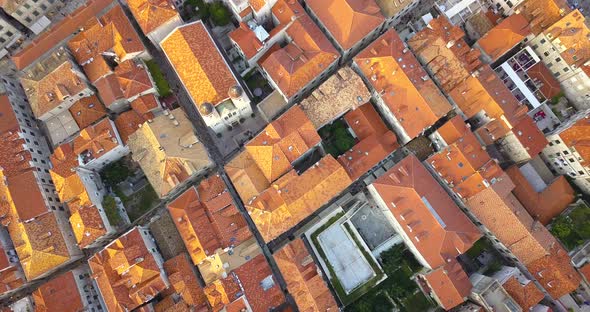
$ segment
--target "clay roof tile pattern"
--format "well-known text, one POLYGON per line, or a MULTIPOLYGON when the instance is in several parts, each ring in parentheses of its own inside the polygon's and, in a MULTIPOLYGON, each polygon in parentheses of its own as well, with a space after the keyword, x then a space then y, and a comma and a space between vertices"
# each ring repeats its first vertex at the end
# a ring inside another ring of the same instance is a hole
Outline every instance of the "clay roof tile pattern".
POLYGON ((41 285, 38 289, 34 291, 32 295, 37 312, 67 311, 77 312, 85 310, 81 298, 75 279, 74 274, 70 271, 51 279, 47 282, 41 285))
POLYGON ((376 190, 395 218, 402 226, 412 241, 413 245, 432 269, 442 267, 450 260, 469 249, 481 236, 480 232, 459 208, 415 156, 408 156, 389 170, 382 176, 373 182, 372 187, 376 190))
POLYGON ((544 297, 543 293, 539 290, 533 282, 530 282, 523 286, 514 276, 508 279, 502 286, 506 291, 516 302, 524 311, 530 311, 530 309, 539 303, 544 297))
POLYGON ((124 311, 132 310, 151 299, 166 288, 168 283, 160 269, 153 255, 147 248, 143 237, 140 233, 143 229, 135 227, 94 255, 88 261, 92 274, 97 284, 107 309, 111 311, 124 311))
POLYGON ((451 105, 425 71, 409 49, 405 48, 404 44, 397 33, 391 29, 358 54, 354 60, 377 93, 378 92, 390 111, 400 123, 409 137, 414 138, 451 110, 451 105))
POLYGON ((452 259, 442 267, 436 270, 430 272, 423 277, 428 283, 430 289, 435 295, 442 305, 445 310, 449 310, 463 303, 470 293, 472 288, 472 285, 467 275, 459 263, 456 259, 452 259))
POLYGON ((232 86, 237 85, 236 80, 208 31, 202 22, 198 21, 193 23, 184 25, 179 27, 160 43, 160 45, 192 99, 194 105, 200 105, 205 102, 216 105, 229 98, 228 91, 232 86))
POLYGON ((375 0, 308 0, 306 3, 333 37, 344 50, 348 50, 370 33, 375 29, 381 26, 385 19, 381 13, 380 9, 375 0))
POLYGON ((253 30, 249 28, 247 24, 241 22, 238 28, 229 33, 229 38, 235 42, 240 48, 248 60, 255 56, 257 52, 263 48, 263 44, 258 38, 253 30))
POLYGON ((337 305, 330 291, 319 272, 319 270, 305 246, 303 240, 298 239, 291 242, 273 255, 278 267, 286 281, 288 291, 293 297, 300 311, 324 311, 337 310, 337 305))
POLYGON ((258 255, 231 272, 237 276, 246 298, 253 311, 268 311, 277 308, 285 302, 285 298, 278 283, 276 282, 269 265, 263 255, 258 255))
POLYGON ((164 269, 168 276, 172 288, 176 294, 179 294, 185 304, 198 311, 208 310, 207 301, 203 288, 200 285, 197 276, 189 259, 184 253, 182 253, 168 260, 164 264, 164 269))
POLYGON ((477 42, 480 48, 491 58, 493 62, 497 60, 526 38, 530 33, 529 23, 523 15, 519 14, 513 14, 506 18, 501 22, 485 34, 477 42))
POLYGON ((562 18, 545 31, 545 33, 550 41, 559 46, 561 56, 565 62, 571 66, 575 65, 580 68, 585 68, 590 60, 590 29, 583 14, 579 10, 575 10, 562 18))
POLYGON ((533 218, 537 219, 546 225, 555 217, 562 213, 575 198, 575 192, 567 180, 564 176, 560 176, 554 179, 545 189, 540 192, 536 192, 533 187, 524 176, 517 166, 513 166, 506 169, 505 171, 510 177, 516 186, 513 192, 518 199, 533 218))
POLYGON ((74 139, 73 144, 74 153, 78 155, 89 153, 88 157, 95 159, 100 157, 118 146, 119 146, 116 129, 113 122, 106 118, 99 122, 82 130, 79 135, 74 139))
POLYGON ((529 21, 529 25, 534 35, 537 35, 544 31, 549 27, 560 20, 564 16, 571 12, 569 5, 563 0, 525 0, 514 9, 519 12, 529 21))
POLYGON ((141 28, 143 33, 147 35, 156 30, 163 25, 174 19, 179 19, 180 17, 178 12, 169 0, 128 0, 127 2, 132 13, 141 28))
POLYGON ((578 152, 581 158, 586 162, 590 162, 590 116, 586 116, 576 122, 568 128, 560 133, 559 135, 562 140, 568 147, 573 148, 578 152))
POLYGON ((287 30, 287 35, 293 40, 284 47, 270 53, 264 60, 260 59, 259 64, 270 77, 278 87, 285 97, 290 98, 323 72, 339 58, 338 53, 321 31, 308 15, 300 15, 287 30))
POLYGON ((106 110, 103 104, 99 101, 97 97, 93 95, 93 96, 83 98, 74 103, 69 109, 69 111, 80 129, 83 129, 87 127, 106 116, 106 110))
POLYGON ((118 115, 114 122, 121 138, 122 142, 126 145, 128 141, 130 135, 134 133, 141 125, 149 119, 153 118, 153 115, 150 113, 143 115, 139 114, 136 110, 129 110, 118 115))

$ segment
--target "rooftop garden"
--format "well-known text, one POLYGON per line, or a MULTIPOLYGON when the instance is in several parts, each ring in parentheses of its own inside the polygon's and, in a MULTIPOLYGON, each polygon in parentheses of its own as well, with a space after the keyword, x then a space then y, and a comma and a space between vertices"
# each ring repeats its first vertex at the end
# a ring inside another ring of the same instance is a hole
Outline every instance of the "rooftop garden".
POLYGON ((157 88, 158 93, 161 97, 165 97, 173 94, 172 93, 170 86, 165 77, 158 64, 153 60, 145 61, 147 67, 156 85, 156 90, 157 88))
POLYGON ((413 312, 426 311, 433 307, 431 301, 419 290, 418 286, 412 278, 414 274, 422 269, 421 265, 417 262, 409 250, 403 244, 399 244, 384 252, 380 256, 380 260, 383 270, 387 276, 385 280, 365 294, 363 297, 346 307, 345 311, 363 312, 367 311, 391 311, 396 308, 405 312, 413 312))
POLYGON ((338 119, 333 122, 319 129, 318 133, 322 139, 322 143, 324 148, 326 152, 330 154, 335 158, 343 154, 350 149, 356 144, 356 140, 351 134, 348 130, 348 127, 343 119, 338 119))
POLYGON ((553 222, 550 229, 551 233, 561 241, 566 248, 571 250, 587 241, 590 237, 590 208, 585 203, 580 202, 568 213, 558 216, 553 222))

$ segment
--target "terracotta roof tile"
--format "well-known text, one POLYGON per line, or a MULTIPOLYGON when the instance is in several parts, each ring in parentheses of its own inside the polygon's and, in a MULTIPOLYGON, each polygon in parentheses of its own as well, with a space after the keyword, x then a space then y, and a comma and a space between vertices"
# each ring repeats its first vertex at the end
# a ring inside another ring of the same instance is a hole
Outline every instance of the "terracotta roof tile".
POLYGON ((156 30, 163 25, 174 19, 179 19, 180 17, 177 11, 169 0, 129 0, 127 2, 132 13, 142 30, 146 35, 156 30))
POLYGON ((270 2, 266 0, 248 0, 249 3, 251 8, 255 11, 258 12, 265 6, 270 2))
POLYGON ((203 192, 199 193, 195 187, 190 188, 173 201, 167 207, 195 265, 200 263, 207 257, 213 255, 218 249, 237 245, 249 239, 252 235, 247 226, 246 221, 235 206, 228 191, 219 176, 213 176, 203 181, 199 186, 200 189, 209 188, 214 184, 221 184, 225 187, 215 196, 208 199, 203 192))
POLYGON ((31 166, 29 162, 33 159, 28 149, 25 147, 26 141, 20 137, 20 126, 18 122, 17 117, 10 103, 8 96, 4 95, 0 95, 0 143, 3 147, 0 151, 0 166, 4 172, 4 176, 12 176, 17 175, 25 171, 30 169, 31 166))
POLYGON ((81 80, 74 70, 74 66, 70 61, 66 61, 45 76, 39 77, 30 77, 26 76, 20 79, 26 93, 34 115, 39 118, 45 114, 63 103, 66 98, 72 95, 76 95, 84 90, 88 87, 85 82, 81 80))
POLYGON ((447 122, 440 127, 437 131, 442 138, 446 143, 447 145, 451 145, 457 141, 462 137, 466 135, 469 130, 468 124, 464 121, 461 115, 457 115, 452 118, 447 122))
POLYGON ((287 30, 287 35, 293 40, 282 48, 271 53, 264 60, 260 59, 259 64, 268 74, 278 87, 285 97, 290 98, 323 72, 333 63, 338 59, 338 53, 321 31, 307 15, 300 15, 287 30))
POLYGON ((463 39, 465 34, 461 28, 451 25, 444 15, 434 19, 430 22, 428 27, 423 29, 408 41, 408 44, 416 54, 423 64, 427 64, 428 67, 438 80, 444 91, 448 92, 454 88, 457 84, 470 76, 470 74, 483 65, 479 59, 480 51, 469 47, 463 39))
POLYGON ((523 205, 530 215, 539 220, 546 225, 555 217, 562 213, 575 198, 575 192, 567 180, 564 176, 560 176, 553 180, 550 185, 540 192, 536 192, 532 186, 521 172, 517 166, 513 166, 505 170, 516 186, 513 192, 518 199, 523 205))
POLYGON ((142 115, 149 115, 151 112, 160 107, 158 100, 155 94, 151 93, 149 94, 143 95, 139 97, 130 103, 132 109, 138 113, 142 115))
POLYGON ((189 306, 197 311, 208 309, 207 300, 203 289, 200 285, 197 276, 194 271, 193 267, 185 253, 181 253, 173 258, 168 260, 164 264, 164 269, 168 276, 171 286, 175 293, 180 295, 183 301, 189 306))
POLYGON ((294 106, 276 120, 272 122, 258 135, 246 144, 244 152, 225 167, 245 203, 272 183, 293 168, 292 163, 312 148, 320 143, 321 139, 317 133, 314 126, 299 106, 294 106))
POLYGON ((344 50, 348 50, 370 33, 381 25, 385 20, 375 0, 309 0, 305 2, 318 18, 324 26, 344 50))
POLYGON ((451 110, 451 106, 435 84, 429 79, 428 75, 414 56, 404 45, 398 34, 392 29, 387 32, 357 55, 354 60, 395 117, 399 121, 409 137, 413 138, 429 127, 451 110))
POLYGON ((578 10, 574 10, 551 26, 545 33, 550 41, 556 41, 560 48, 560 53, 564 61, 571 66, 575 65, 580 68, 587 67, 587 64, 590 59, 590 28, 587 24, 584 15, 578 10))
POLYGON ((559 135, 563 141, 568 147, 573 148, 577 151, 584 161, 590 162, 590 117, 587 116, 577 121, 572 125, 568 128, 559 134, 559 135))
POLYGON ((557 299, 575 290, 580 285, 581 277, 571 264, 571 260, 567 252, 563 249, 559 243, 555 243, 550 247, 548 255, 530 263, 526 266, 528 270, 534 277, 549 293, 553 299, 557 299))
POLYGON ((23 174, 12 176, 7 176, 6 183, 10 192, 20 219, 22 221, 30 220, 46 213, 50 209, 46 204, 41 192, 40 186, 32 169, 21 173, 23 174))
POLYGON ((118 131, 122 141, 126 145, 130 135, 134 133, 141 125, 149 119, 153 118, 153 115, 149 114, 143 116, 139 114, 136 110, 130 110, 125 112, 118 115, 114 122, 118 131))
POLYGON ((337 310, 337 305, 330 291, 324 281, 317 266, 305 246, 303 240, 297 239, 288 244, 273 255, 279 269, 286 282, 288 291, 293 297, 300 311, 322 311, 337 310))
POLYGON ((539 290, 533 282, 530 282, 523 286, 514 276, 508 279, 502 286, 506 291, 516 302, 522 309, 524 311, 530 311, 532 307, 536 305, 544 298, 544 294, 539 290))
POLYGON ((92 273, 92 278, 95 279, 107 309, 111 311, 119 311, 132 310, 151 299, 166 288, 167 284, 153 255, 147 248, 139 228, 135 227, 108 245, 102 250, 91 257, 88 261, 92 273))
POLYGON ((42 312, 61 311, 71 311, 75 312, 84 310, 84 306, 81 299, 80 294, 75 279, 74 274, 70 271, 52 279, 41 285, 38 289, 33 292, 32 296, 35 303, 36 311, 42 312))
POLYGON ((463 303, 470 293, 472 288, 472 285, 467 275, 459 263, 456 259, 452 259, 449 263, 447 263, 442 267, 427 274, 423 277, 428 283, 430 289, 435 295, 445 310, 449 310, 463 303))
POLYGON ((319 86, 306 98, 299 103, 305 113, 314 125, 316 130, 331 122, 344 114, 349 110, 354 109, 370 100, 371 94, 362 80, 350 67, 347 66, 340 69, 319 86))
POLYGON ((237 82, 208 31, 202 22, 198 21, 180 27, 175 30, 165 39, 160 44, 162 48, 191 97, 195 105, 199 105, 206 102, 216 105, 229 98, 228 92, 231 86, 237 85, 237 82))
POLYGON ((106 116, 106 110, 103 104, 99 101, 97 97, 93 95, 93 96, 83 98, 73 104, 69 109, 69 111, 80 129, 83 129, 87 127, 106 116))
POLYGON ((154 88, 151 81, 147 68, 142 61, 128 60, 119 64, 115 69, 115 73, 124 97, 129 99, 144 93, 154 88))
POLYGON ((258 255, 233 271, 238 277, 246 298, 253 311, 268 311, 279 306, 285 302, 285 298, 272 273, 271 269, 263 255, 258 255))
POLYGON ((479 231, 464 214, 415 156, 408 156, 375 181, 372 185, 395 218, 402 226, 412 241, 413 245, 432 269, 443 266, 450 260, 469 249, 482 235, 479 231))
POLYGON ((74 139, 73 144, 74 153, 78 155, 87 154, 88 159, 96 159, 120 145, 116 138, 117 137, 116 128, 110 119, 106 118, 99 122, 82 130, 79 135, 74 139))
POLYGON ((69 220, 71 225, 77 242, 80 248, 84 248, 93 243, 99 238, 103 236, 107 233, 105 226, 97 207, 93 205, 89 202, 87 194, 83 194, 81 199, 78 199, 68 203, 68 207, 70 210, 71 215, 69 220))
POLYGON ((351 180, 344 169, 332 156, 328 155, 321 159, 316 164, 299 175, 293 170, 274 182, 272 187, 265 190, 255 199, 249 202, 245 202, 246 208, 265 241, 270 241, 299 223, 333 198, 351 184, 351 180))
POLYGON ((356 144, 348 151, 338 157, 338 161, 345 169, 352 180, 358 179, 373 167, 386 158, 390 154, 399 147, 395 133, 388 131, 381 135, 373 135, 362 140, 356 144))
POLYGON ((559 83, 556 79, 551 72, 543 62, 538 62, 527 70, 527 74, 531 79, 536 80, 541 84, 540 91, 548 100, 556 96, 561 92, 561 88, 559 83))
POLYGON ((515 135, 531 157, 534 157, 540 153, 544 149, 548 142, 543 133, 537 126, 534 120, 529 116, 525 116, 516 124, 512 130, 515 135))
POLYGON ((143 52, 145 49, 129 20, 120 5, 116 5, 101 17, 88 20, 83 31, 78 34, 68 42, 68 46, 79 64, 85 64, 94 60, 103 58, 102 53, 107 52, 114 52, 120 60, 126 60, 128 56, 143 52))
POLYGON ((246 59, 250 59, 255 56, 257 52, 263 48, 263 44, 257 37, 253 30, 249 28, 247 24, 241 22, 238 28, 237 28, 230 33, 229 34, 230 39, 234 41, 240 48, 246 57, 246 59))
POLYGON ((538 35, 552 25, 560 20, 565 15, 571 11, 565 0, 526 0, 516 7, 516 11, 525 16, 530 23, 530 27, 534 35, 538 35))
POLYGON ((527 19, 522 14, 513 14, 506 18, 477 41, 477 43, 482 50, 491 58, 493 62, 497 60, 523 40, 531 33, 527 19))
POLYGON ((103 103, 108 107, 109 107, 116 102, 125 100, 125 98, 117 77, 115 74, 110 74, 103 77, 96 81, 94 84, 103 103))
MULTIPOLYGON (((5 292, 16 289, 21 286, 25 283, 24 278, 22 274, 16 266, 11 266, 7 268, 0 271, 0 291, 5 292)), ((12 310, 8 309, 7 312, 12 312, 12 310)))
POLYGON ((578 270, 586 280, 586 281, 590 281, 590 263, 586 263, 585 265, 578 269, 578 270))
POLYGON ((360 141, 372 135, 382 135, 389 130, 373 106, 370 102, 364 104, 357 108, 348 112, 343 117, 356 136, 360 141))
POLYGON ((89 0, 68 16, 65 16, 61 21, 39 36, 30 44, 13 56, 12 59, 19 70, 22 70, 34 62, 45 53, 66 39, 72 34, 82 27, 88 20, 93 18, 114 2, 110 0, 89 0))
POLYGON ((480 144, 475 136, 472 132, 467 132, 455 142, 438 153, 433 155, 426 160, 446 183, 452 187, 455 193, 463 198, 469 198, 484 189, 496 183, 503 172, 499 166, 488 154, 480 144))

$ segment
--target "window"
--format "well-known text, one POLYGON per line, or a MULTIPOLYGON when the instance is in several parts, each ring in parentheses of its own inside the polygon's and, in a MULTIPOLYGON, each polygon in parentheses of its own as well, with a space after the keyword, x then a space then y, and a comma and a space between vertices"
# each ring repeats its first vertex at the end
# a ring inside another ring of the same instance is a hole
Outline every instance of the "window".
POLYGON ((585 173, 582 171, 578 171, 578 174, 582 175, 585 173))
POLYGON ((544 55, 547 57, 549 56, 549 52, 547 51, 543 53, 545 54, 544 55))
POLYGON ((560 62, 561 61, 561 57, 560 59, 559 57, 555 59, 556 62, 560 62))
POLYGON ((547 43, 545 42, 547 41, 543 38, 544 39, 541 39, 540 43, 543 44, 547 43))
POLYGON ((573 162, 574 164, 575 160, 574 158, 570 158, 569 160, 572 164, 573 162))
POLYGON ((565 155, 569 155, 569 152, 566 150, 564 150, 563 153, 565 155))

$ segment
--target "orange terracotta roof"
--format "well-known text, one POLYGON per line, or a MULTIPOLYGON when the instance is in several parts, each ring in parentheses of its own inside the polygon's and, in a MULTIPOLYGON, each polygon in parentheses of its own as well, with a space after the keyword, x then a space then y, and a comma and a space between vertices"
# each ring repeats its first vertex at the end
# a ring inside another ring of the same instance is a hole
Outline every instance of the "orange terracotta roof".
POLYGON ((295 239, 273 255, 279 269, 286 282, 288 291, 293 297, 300 311, 324 311, 337 310, 337 305, 330 291, 324 281, 317 266, 313 260, 301 239, 295 239))
POLYGON ((409 137, 414 138, 451 110, 451 105, 440 91, 414 56, 404 45, 398 34, 391 29, 358 54, 354 59, 357 64, 393 114, 401 124, 409 137))
POLYGON ((152 253, 149 252, 145 244, 144 239, 140 233, 141 228, 135 227, 94 255, 88 261, 92 273, 92 278, 95 279, 107 309, 111 311, 121 311, 132 310, 151 299, 167 287, 159 267, 152 253))
POLYGON ((541 84, 540 91, 548 100, 556 96, 561 92, 561 88, 559 83, 556 79, 551 72, 543 62, 538 62, 527 70, 527 74, 531 79, 536 80, 541 84))
POLYGON ((590 263, 585 263, 583 267, 579 268, 578 270, 586 280, 586 281, 590 281, 590 263))
POLYGON ((542 151, 548 143, 548 142, 543 133, 537 126, 534 120, 529 116, 525 116, 516 124, 512 130, 515 135, 519 141, 527 151, 527 152, 531 157, 535 157, 537 155, 542 152, 542 151))
POLYGON ((473 286, 470 281, 469 278, 456 259, 452 259, 442 267, 436 270, 430 272, 423 277, 428 283, 430 289, 445 310, 449 310, 463 303, 469 295, 473 286))
POLYGON ((82 311, 84 308, 75 279, 74 274, 70 271, 52 279, 42 285, 36 290, 32 294, 36 309, 35 311, 43 312, 62 311, 82 311))
POLYGON ((138 113, 142 115, 150 114, 150 112, 160 107, 158 100, 155 94, 151 93, 149 94, 143 95, 139 97, 130 103, 132 109, 138 113))
POLYGON ((139 127, 141 124, 154 117, 151 113, 144 116, 140 114, 134 110, 130 110, 125 112, 118 115, 114 122, 121 138, 122 142, 126 145, 130 135, 134 133, 139 127))
POLYGON ((119 83, 117 75, 113 74, 108 75, 103 77, 96 81, 94 84, 103 103, 108 107, 115 103, 115 102, 125 100, 125 97, 119 83))
POLYGON ((132 13, 141 28, 143 33, 147 35, 156 30, 163 25, 174 19, 180 19, 178 12, 169 0, 128 0, 127 2, 132 13))
POLYGON ((292 169, 292 163, 309 150, 320 143, 321 139, 317 133, 314 126, 299 106, 295 106, 267 126, 259 135, 246 144, 244 152, 225 167, 235 186, 245 202, 269 186, 273 182, 292 169))
POLYGON ((373 0, 309 0, 305 2, 324 26, 345 51, 351 48, 384 22, 384 18, 377 3, 373 0))
POLYGON ((83 199, 78 199, 67 204, 71 214, 69 220, 78 244, 80 248, 84 248, 95 242, 99 238, 103 236, 107 233, 105 226, 97 207, 93 205, 90 205, 87 193, 83 199))
POLYGON ((24 221, 32 219, 46 213, 49 209, 42 195, 40 186, 32 168, 18 175, 12 176, 7 176, 6 183, 10 192, 20 220, 24 221))
POLYGON ((11 176, 19 174, 27 170, 31 167, 30 162, 32 159, 31 152, 25 147, 26 141, 20 137, 20 126, 18 122, 16 114, 12 107, 9 99, 7 95, 0 95, 0 143, 3 147, 0 151, 0 167, 2 167, 5 176, 11 176))
POLYGON ((394 217, 410 238, 413 245, 432 269, 444 266, 448 261, 469 249, 481 236, 480 232, 458 207, 415 156, 408 156, 374 182, 372 186, 379 194, 381 198, 387 205, 394 217))
MULTIPOLYGON (((279 21, 279 25, 285 25, 290 23, 294 18, 306 15, 305 11, 299 2, 295 1, 283 0, 278 0, 275 4, 271 9, 272 15, 279 21)), ((268 1, 266 0, 253 0, 256 1, 268 1)), ((276 27, 275 29, 280 28, 282 27, 276 27)))
POLYGON ((338 53, 321 31, 307 15, 300 15, 287 30, 287 34, 292 40, 289 44, 278 50, 273 52, 266 57, 264 61, 260 60, 259 64, 268 74, 278 87, 285 97, 290 98, 323 72, 333 63, 338 59, 338 53))
POLYGON ((65 61, 50 73, 42 77, 32 78, 25 76, 21 78, 21 82, 25 90, 34 115, 39 118, 45 114, 63 103, 66 98, 72 95, 76 95, 84 90, 88 87, 75 72, 73 64, 69 61, 65 61))
POLYGON ((351 184, 351 180, 344 169, 332 156, 328 155, 319 160, 316 164, 299 175, 293 170, 274 182, 272 186, 263 192, 256 198, 249 202, 245 202, 248 212, 266 242, 270 241, 299 223, 333 198, 351 184))
POLYGON ((124 97, 128 99, 137 96, 154 88, 151 82, 148 71, 143 62, 132 60, 128 60, 119 64, 115 69, 115 73, 124 97))
POLYGON ((552 183, 540 192, 536 192, 531 185, 518 168, 516 165, 506 169, 506 172, 510 177, 516 186, 513 192, 529 213, 533 217, 546 225, 555 217, 562 213, 575 198, 575 192, 567 180, 564 176, 560 176, 553 180, 552 183))
POLYGON ((102 121, 84 129, 80 132, 79 136, 74 139, 73 144, 74 152, 78 155, 85 153, 89 153, 91 158, 96 159, 120 145, 116 139, 116 130, 110 119, 106 118, 102 120, 102 121))
POLYGON ((253 311, 269 311, 278 307, 285 302, 285 298, 281 289, 272 273, 271 269, 263 254, 260 254, 231 272, 239 277, 238 278, 246 298, 253 311), (266 289, 269 279, 273 279, 270 287, 266 289))
POLYGON ((531 33, 527 19, 522 14, 514 14, 509 16, 481 37, 477 42, 480 48, 491 58, 493 63, 506 53, 522 41, 531 33))
POLYGON ((208 309, 206 296, 203 289, 200 285, 197 276, 194 271, 193 267, 185 253, 182 253, 168 260, 164 264, 164 269, 166 272, 172 288, 176 294, 179 294, 183 301, 189 306, 197 311, 207 310, 208 309))
POLYGON ((143 52, 145 49, 129 20, 120 5, 116 5, 101 17, 88 20, 83 31, 78 34, 68 42, 68 47, 79 64, 86 64, 96 59, 103 59, 102 53, 107 52, 112 52, 116 54, 121 61, 127 59, 128 55, 143 52))
POLYGON ((358 179, 373 167, 386 158, 390 154, 399 147, 395 134, 391 131, 388 131, 381 135, 372 135, 362 140, 356 144, 348 151, 342 155, 338 156, 338 161, 345 169, 352 180, 358 179))
POLYGON ((235 42, 239 46, 241 50, 245 55, 246 59, 250 59, 255 56, 257 52, 263 48, 263 45, 257 37, 253 30, 249 28, 247 24, 241 22, 238 28, 229 33, 229 38, 235 42))
POLYGON ((350 111, 343 116, 345 120, 356 136, 360 141, 372 135, 382 135, 389 130, 377 112, 372 104, 368 102, 355 109, 350 111))
POLYGON ((206 102, 216 105, 229 98, 228 92, 231 86, 237 85, 237 81, 231 72, 208 31, 202 22, 199 21, 179 27, 175 30, 165 39, 160 44, 162 48, 191 97, 195 105, 200 105, 206 102))
POLYGON ((57 163, 58 169, 56 170, 50 170, 50 174, 55 186, 58 197, 62 203, 66 203, 76 198, 85 191, 85 187, 81 179, 78 175, 75 170, 77 166, 77 156, 72 153, 68 161, 57 163), (69 169, 64 167, 71 164, 72 165, 69 169))
POLYGON ((251 8, 256 12, 259 12, 264 6, 268 4, 268 1, 266 0, 248 0, 249 3, 251 8))
POLYGON ((76 102, 69 108, 69 112, 70 112, 79 128, 83 129, 87 127, 106 116, 106 110, 104 106, 98 99, 95 95, 91 95, 93 96, 83 98, 76 102))
POLYGON ((585 67, 590 59, 590 29, 586 22, 584 15, 578 10, 574 10, 554 24, 544 32, 550 40, 553 41, 557 40, 560 48, 560 53, 564 61, 571 66, 575 65, 580 68, 585 67))
POLYGON ((430 70, 436 77, 444 91, 448 92, 482 66, 480 59, 480 51, 476 49, 471 49, 463 39, 465 35, 464 31, 459 27, 451 25, 446 17, 441 16, 432 20, 427 27, 422 30, 409 40, 408 44, 416 54, 422 63, 427 65, 430 70))
POLYGON ((466 132, 464 136, 460 138, 454 143, 440 152, 429 157, 427 161, 448 185, 452 187, 454 192, 462 198, 468 198, 474 195, 497 182, 498 178, 504 173, 496 162, 490 157, 477 140, 476 136, 471 132, 466 132))
POLYGON ((571 264, 571 260, 567 252, 557 242, 550 247, 549 254, 546 256, 526 265, 527 269, 534 277, 549 293, 553 299, 557 299, 577 289, 581 282, 581 277, 571 264))
POLYGON ((515 123, 527 113, 528 109, 525 105, 520 105, 516 99, 490 67, 487 65, 482 68, 479 77, 470 76, 465 80, 458 84, 454 89, 449 92, 449 95, 461 110, 468 118, 472 118, 479 112, 484 111, 491 118, 500 118, 504 115, 511 123, 515 123))
POLYGON ((213 255, 218 249, 238 245, 251 237, 251 233, 248 228, 245 220, 235 206, 228 191, 219 176, 211 176, 200 184, 200 189, 209 188, 214 184, 223 185, 223 189, 218 192, 215 197, 209 198, 205 197, 205 190, 199 192, 193 187, 187 190, 167 206, 175 224, 188 250, 194 264, 198 264, 208 256, 213 255))
POLYGON ((564 16, 571 11, 565 0, 525 0, 516 9, 516 11, 523 15, 530 23, 530 27, 534 35, 537 35, 544 31, 553 24, 559 21, 564 16))
POLYGON ((464 121, 461 115, 457 115, 452 118, 447 122, 440 127, 437 131, 444 141, 449 145, 454 143, 462 137, 466 135, 469 130, 468 124, 464 121))
MULTIPOLYGON (((7 268, 0 271, 0 291, 5 292, 13 290, 18 288, 22 286, 25 282, 22 274, 16 266, 11 266, 7 268)), ((6 312, 13 312, 9 308, 6 312)))
POLYGON ((506 291, 516 302, 522 309, 524 311, 530 311, 532 307, 538 304, 544 298, 544 294, 536 287, 535 283, 531 282, 527 283, 526 285, 522 285, 513 275, 502 285, 506 291))
POLYGON ((37 60, 45 53, 66 39, 84 25, 88 20, 93 18, 114 2, 111 0, 89 0, 69 15, 64 17, 61 21, 39 36, 30 44, 16 54, 12 56, 12 59, 18 69, 22 70, 37 60))
POLYGON ((568 128, 559 134, 562 140, 568 147, 573 148, 577 151, 584 161, 590 162, 590 116, 586 116, 576 122, 568 128))
MULTIPOLYGON (((512 251, 517 258, 526 265, 544 257, 548 254, 546 247, 552 243, 556 241, 540 222, 535 222, 522 206, 515 196, 510 193, 506 195, 497 193, 493 188, 486 188, 466 201, 471 212, 506 246, 512 251)), ((505 179, 510 179, 506 174, 505 179)))

